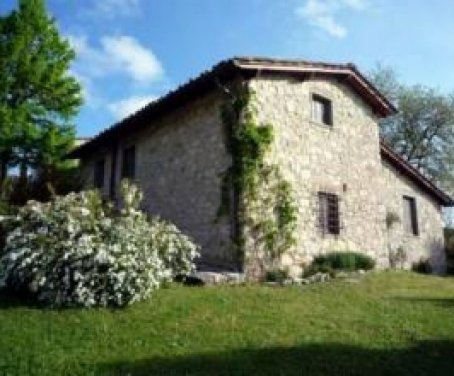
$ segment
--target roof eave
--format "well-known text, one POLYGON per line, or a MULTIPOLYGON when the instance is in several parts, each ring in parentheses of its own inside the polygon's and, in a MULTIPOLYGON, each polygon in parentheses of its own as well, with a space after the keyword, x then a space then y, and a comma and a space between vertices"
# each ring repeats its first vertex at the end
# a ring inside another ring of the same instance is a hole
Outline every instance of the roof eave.
POLYGON ((416 183, 425 191, 433 197, 441 205, 445 207, 454 207, 454 200, 446 193, 439 188, 431 181, 423 175, 406 161, 396 153, 388 146, 382 141, 380 144, 380 149, 381 155, 387 159, 387 161, 391 162, 395 168, 398 168, 400 172, 404 173, 408 177, 410 178, 416 183))

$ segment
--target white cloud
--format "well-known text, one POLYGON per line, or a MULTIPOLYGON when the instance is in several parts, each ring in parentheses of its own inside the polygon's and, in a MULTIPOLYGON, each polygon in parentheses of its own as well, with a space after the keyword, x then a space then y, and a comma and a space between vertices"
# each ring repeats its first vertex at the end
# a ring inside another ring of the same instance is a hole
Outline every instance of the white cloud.
POLYGON ((86 36, 69 36, 69 40, 76 52, 77 57, 74 69, 77 73, 86 77, 96 77, 105 76, 113 74, 125 74, 138 83, 147 84, 162 78, 164 71, 160 62, 151 49, 145 47, 138 42, 135 38, 128 36, 105 36, 100 39, 100 47, 97 48, 90 45, 86 36))
POLYGON ((157 96, 150 95, 146 96, 135 96, 128 98, 109 104, 107 107, 117 120, 124 118, 142 108, 151 102, 157 99, 157 96))
POLYGON ((131 36, 107 36, 101 37, 98 44, 92 44, 86 36, 79 36, 69 35, 68 39, 76 52, 76 59, 71 69, 71 74, 77 78, 82 86, 86 105, 92 108, 106 109, 114 115, 117 120, 129 115, 158 97, 151 95, 137 95, 113 102, 106 99, 112 96, 105 92, 102 79, 107 77, 118 82, 126 77, 125 90, 137 89, 137 85, 131 84, 139 84, 142 89, 150 90, 150 85, 155 83, 164 78, 164 69, 152 50, 144 46, 131 36))
POLYGON ((366 0, 307 0, 303 6, 298 7, 295 11, 296 15, 306 20, 311 25, 323 30, 333 37, 342 38, 347 35, 347 30, 335 17, 339 11, 344 10, 361 11, 365 9, 367 5, 366 0))
POLYGON ((102 16, 111 18, 119 16, 131 16, 139 14, 140 10, 140 6, 141 0, 92 0, 93 4, 90 8, 84 9, 84 13, 88 15, 97 17, 102 16))
POLYGON ((102 44, 105 52, 115 62, 129 73, 131 77, 138 81, 150 81, 162 76, 163 72, 162 66, 152 51, 144 47, 137 41, 134 38, 126 36, 122 36, 118 37, 106 37, 102 38, 102 44))

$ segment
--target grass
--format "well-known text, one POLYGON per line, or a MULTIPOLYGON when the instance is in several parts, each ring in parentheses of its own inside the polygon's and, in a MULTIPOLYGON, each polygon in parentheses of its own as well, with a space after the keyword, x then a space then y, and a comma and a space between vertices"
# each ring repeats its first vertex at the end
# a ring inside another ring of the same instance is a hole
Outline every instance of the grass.
POLYGON ((369 273, 361 283, 336 282, 305 287, 268 287, 252 285, 235 287, 190 287, 174 286, 159 291, 152 300, 135 305, 123 310, 50 310, 25 305, 10 298, 0 298, 0 375, 392 375, 454 375, 454 279, 399 272, 369 273))

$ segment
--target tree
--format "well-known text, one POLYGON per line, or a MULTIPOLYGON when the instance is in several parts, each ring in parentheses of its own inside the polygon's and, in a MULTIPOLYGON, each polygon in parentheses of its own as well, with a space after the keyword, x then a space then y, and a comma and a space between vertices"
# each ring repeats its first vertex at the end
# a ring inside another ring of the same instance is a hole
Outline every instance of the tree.
POLYGON ((395 71, 391 68, 378 65, 370 74, 371 81, 395 104, 399 111, 397 115, 384 119, 381 123, 381 135, 387 144, 411 164, 450 192, 454 193, 454 94, 446 95, 432 88, 420 85, 405 85, 399 82, 395 71))
POLYGON ((18 9, 0 18, 0 151, 1 179, 6 178, 8 166, 20 166, 21 174, 25 178, 27 170, 31 168, 35 173, 65 167, 64 156, 74 145, 75 130, 70 121, 77 113, 82 102, 80 84, 69 74, 71 61, 76 57, 68 41, 60 37, 55 21, 47 14, 45 0, 19 0, 18 9))

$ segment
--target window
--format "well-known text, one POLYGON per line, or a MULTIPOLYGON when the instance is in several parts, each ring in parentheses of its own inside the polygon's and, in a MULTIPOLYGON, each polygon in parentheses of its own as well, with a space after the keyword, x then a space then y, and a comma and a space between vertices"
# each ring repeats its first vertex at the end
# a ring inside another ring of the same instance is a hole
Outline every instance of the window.
POLYGON ((332 102, 328 99, 317 94, 312 94, 312 120, 327 125, 332 126, 333 122, 332 109, 332 102))
POLYGON ((417 235, 419 234, 417 214, 416 201, 413 197, 403 196, 404 213, 403 218, 403 223, 405 232, 410 234, 417 235))
POLYGON ((333 234, 338 235, 340 232, 340 224, 339 201, 339 196, 331 193, 320 192, 318 193, 319 203, 319 225, 323 233, 333 234))
POLYGON ((136 164, 135 157, 136 159, 135 152, 135 146, 131 146, 123 150, 122 165, 122 178, 133 179, 135 178, 135 162, 136 164))
POLYGON ((105 159, 97 160, 94 166, 94 187, 98 189, 103 189, 104 185, 105 171, 105 159))

